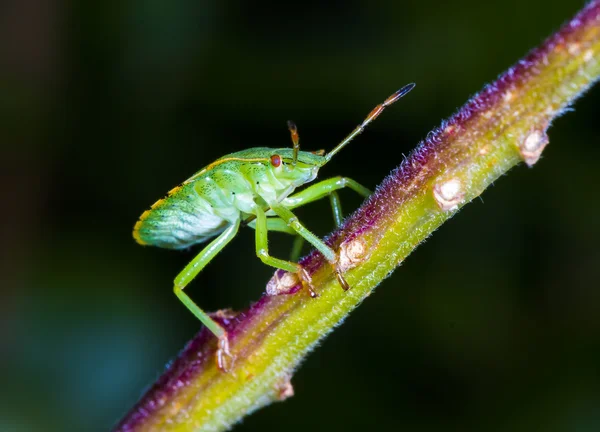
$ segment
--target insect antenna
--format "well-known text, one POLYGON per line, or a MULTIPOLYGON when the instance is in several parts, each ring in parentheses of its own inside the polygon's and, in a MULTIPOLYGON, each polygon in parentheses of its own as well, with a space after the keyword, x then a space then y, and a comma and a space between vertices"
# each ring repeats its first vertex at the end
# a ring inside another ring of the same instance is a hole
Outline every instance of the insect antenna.
POLYGON ((291 121, 288 121, 287 123, 289 131, 290 131, 293 144, 293 158, 292 165, 295 166, 297 162, 300 145, 299 142, 299 137, 296 125, 291 121))
POLYGON ((403 87, 390 96, 382 103, 376 106, 368 115, 359 126, 358 126, 332 150, 324 156, 327 162, 358 135, 363 132, 367 125, 377 118, 384 110, 386 108, 404 96, 414 88, 416 84, 412 83, 403 87))

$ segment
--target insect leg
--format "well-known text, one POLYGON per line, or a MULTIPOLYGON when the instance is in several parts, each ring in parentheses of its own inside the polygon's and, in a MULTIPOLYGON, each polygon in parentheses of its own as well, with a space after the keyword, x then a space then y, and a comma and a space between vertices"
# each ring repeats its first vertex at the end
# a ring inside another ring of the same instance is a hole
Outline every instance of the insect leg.
POLYGON ((349 286, 345 280, 337 264, 338 259, 336 253, 314 234, 302 225, 297 218, 289 209, 278 203, 272 203, 271 208, 278 216, 285 220, 287 224, 306 240, 314 246, 329 262, 334 267, 337 279, 344 290, 348 290, 349 286))
POLYGON ((229 351, 227 334, 226 330, 201 309, 196 304, 183 290, 187 285, 214 257, 219 252, 230 242, 237 233, 240 223, 239 219, 224 231, 214 240, 210 243, 181 271, 174 281, 174 293, 187 308, 219 339, 219 348, 217 354, 218 365, 220 369, 227 370, 224 360, 224 356, 232 357, 229 351))
POLYGON ((340 200, 339 195, 336 191, 329 193, 330 202, 332 209, 334 222, 336 227, 340 226, 343 220, 343 213, 340 200))
POLYGON ((343 218, 340 201, 336 191, 343 188, 348 187, 364 197, 368 197, 371 193, 371 191, 350 178, 337 176, 314 184, 298 193, 284 199, 281 204, 290 209, 298 207, 317 200, 329 195, 333 213, 334 221, 338 227, 341 223, 343 218))
MULTIPOLYGON (((293 235, 296 235, 296 233, 293 229, 289 227, 285 221, 278 217, 265 217, 266 221, 266 227, 267 231, 274 231, 281 232, 293 235)), ((258 221, 258 215, 256 219, 248 223, 249 228, 258 229, 256 228, 258 221)))
POLYGON ((254 225, 256 232, 256 254, 262 262, 273 267, 297 274, 304 283, 308 286, 311 297, 317 296, 312 287, 311 278, 301 265, 296 263, 276 258, 271 256, 268 251, 268 224, 275 230, 290 233, 296 231, 280 218, 267 218, 261 207, 256 207, 256 222, 254 225), (285 229, 283 225, 285 223, 285 229))
MULTIPOLYGON (((300 256, 304 241, 303 237, 297 234, 293 229, 289 227, 285 221, 280 218, 276 217, 266 217, 266 227, 267 231, 274 231, 287 233, 295 236, 294 242, 292 248, 290 255, 290 261, 296 262, 300 256)), ((250 228, 256 229, 256 225, 257 221, 254 220, 247 224, 250 228)))
POLYGON ((303 245, 304 245, 304 238, 301 236, 296 234, 290 255, 290 261, 297 262, 300 257, 303 245))
POLYGON ((371 194, 371 191, 352 179, 345 177, 338 176, 318 182, 303 190, 282 200, 281 204, 289 209, 295 208, 323 198, 331 193, 346 187, 350 188, 365 198, 371 194))

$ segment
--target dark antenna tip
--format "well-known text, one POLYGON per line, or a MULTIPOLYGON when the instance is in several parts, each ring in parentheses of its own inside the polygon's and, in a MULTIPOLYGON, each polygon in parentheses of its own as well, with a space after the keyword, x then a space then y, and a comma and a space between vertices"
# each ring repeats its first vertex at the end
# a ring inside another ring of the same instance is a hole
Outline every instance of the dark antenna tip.
POLYGON ((415 83, 411 83, 406 85, 400 89, 387 99, 384 103, 384 105, 388 105, 396 101, 404 96, 408 93, 415 88, 416 84, 415 83))
POLYGON ((400 90, 404 90, 404 94, 408 93, 410 91, 416 87, 416 83, 410 83, 406 85, 400 90))
POLYGON ((390 96, 382 103, 376 106, 367 116, 360 125, 355 128, 350 134, 328 153, 325 156, 326 163, 328 161, 359 134, 362 133, 366 126, 378 117, 382 113, 384 109, 392 104, 401 98, 413 89, 416 85, 415 83, 411 83, 404 86, 390 96))

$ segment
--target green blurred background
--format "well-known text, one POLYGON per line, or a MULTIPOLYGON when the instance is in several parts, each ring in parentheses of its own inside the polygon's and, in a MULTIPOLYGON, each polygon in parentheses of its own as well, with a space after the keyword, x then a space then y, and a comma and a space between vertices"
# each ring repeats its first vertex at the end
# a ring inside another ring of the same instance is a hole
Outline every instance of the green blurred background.
MULTIPOLYGON (((386 96, 410 81, 418 88, 387 112, 321 172, 321 177, 345 174, 372 188, 435 126, 573 15, 584 2, 555 0, 365 1, 244 2, 199 0, 78 2, 50 0, 7 1, 0 3, 0 138, 2 170, 0 339, 0 431, 105 431, 117 422, 200 326, 172 294, 172 279, 195 254, 137 246, 130 234, 138 215, 174 185, 221 155, 254 146, 289 146, 286 119, 297 122, 305 149, 331 148, 386 96)), ((365 430, 454 431, 600 431, 600 242, 598 186, 600 88, 595 88, 550 128, 550 145, 533 170, 520 165, 447 223, 306 359, 293 379, 297 396, 253 414, 235 429, 240 431, 365 430)), ((206 309, 242 308, 258 298, 272 272, 254 256, 252 231, 246 230, 189 286, 192 297, 206 309)), ((323 236, 333 227, 327 201, 297 211, 307 225, 323 236)), ((271 242, 277 255, 287 255, 292 240, 275 234, 271 242)), ((361 203, 350 191, 341 193, 347 213, 361 203)))

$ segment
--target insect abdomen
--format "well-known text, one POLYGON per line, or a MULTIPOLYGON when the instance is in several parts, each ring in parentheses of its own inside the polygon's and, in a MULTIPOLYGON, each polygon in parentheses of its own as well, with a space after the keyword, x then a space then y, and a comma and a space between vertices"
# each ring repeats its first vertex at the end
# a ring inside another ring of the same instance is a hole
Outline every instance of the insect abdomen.
POLYGON ((256 161, 250 162, 231 160, 209 169, 205 169, 169 192, 168 196, 154 203, 149 211, 144 212, 135 226, 133 236, 141 244, 178 249, 202 242, 221 233, 229 224, 254 212, 257 197, 260 197, 267 201, 275 199, 278 187, 287 187, 269 177, 265 166, 268 162, 256 161))
POLYGON ((223 231, 231 223, 213 210, 215 206, 206 199, 199 196, 195 191, 192 185, 183 185, 172 190, 167 197, 156 202, 150 209, 143 213, 134 228, 133 237, 141 244, 176 249, 186 248, 194 244, 203 242, 223 231))

